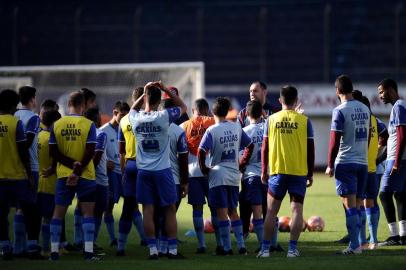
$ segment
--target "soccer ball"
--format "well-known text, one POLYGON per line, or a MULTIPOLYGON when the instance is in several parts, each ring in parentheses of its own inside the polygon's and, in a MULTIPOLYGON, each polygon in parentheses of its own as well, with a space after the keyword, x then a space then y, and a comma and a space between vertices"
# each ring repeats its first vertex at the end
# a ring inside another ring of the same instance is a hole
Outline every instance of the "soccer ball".
MULTIPOLYGON (((307 222, 305 222, 307 221, 303 219, 302 231, 304 232, 308 226, 307 222)), ((290 228, 292 224, 292 220, 290 220, 289 225, 290 228)))
POLYGON ((324 230, 325 224, 324 220, 319 216, 311 216, 308 220, 307 222, 308 226, 308 230, 311 231, 315 231, 320 232, 324 230))
POLYGON ((212 223, 210 219, 205 219, 204 222, 204 232, 207 233, 214 233, 214 229, 212 223))
POLYGON ((289 216, 283 216, 279 217, 279 231, 282 232, 290 232, 290 220, 291 220, 289 216))

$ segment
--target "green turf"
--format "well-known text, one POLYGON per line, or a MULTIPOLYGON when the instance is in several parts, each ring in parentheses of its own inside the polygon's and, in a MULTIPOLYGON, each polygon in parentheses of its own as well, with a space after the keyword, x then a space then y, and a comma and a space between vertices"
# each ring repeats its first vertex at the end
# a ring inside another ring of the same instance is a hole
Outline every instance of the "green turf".
MULTIPOLYGON (((70 254, 62 256, 59 262, 37 261, 30 261, 23 259, 6 262, 0 261, 0 269, 57 269, 61 270, 80 269, 140 269, 219 269, 223 270, 230 269, 298 269, 302 267, 306 269, 343 269, 347 268, 374 269, 387 269, 398 266, 406 267, 406 247, 398 247, 384 248, 374 251, 365 252, 361 255, 346 257, 340 257, 333 253, 344 248, 344 246, 331 243, 336 239, 341 238, 345 233, 344 213, 339 199, 335 194, 335 188, 334 181, 320 174, 316 174, 313 186, 308 191, 305 202, 304 211, 304 217, 308 218, 312 215, 319 215, 324 219, 326 224, 325 231, 319 233, 306 231, 301 235, 298 246, 301 252, 301 257, 287 260, 285 252, 273 255, 268 259, 256 259, 253 252, 258 246, 255 235, 251 234, 247 242, 247 249, 252 252, 247 256, 216 257, 212 255, 215 243, 213 234, 206 235, 206 240, 209 251, 207 255, 198 255, 194 254, 197 245, 195 238, 186 237, 185 232, 193 227, 191 215, 193 211, 184 199, 178 212, 179 238, 185 242, 179 245, 180 252, 186 256, 188 260, 180 261, 170 261, 163 259, 156 261, 150 261, 146 260, 148 253, 147 249, 139 246, 139 240, 135 234, 135 230, 132 230, 129 240, 126 257, 115 258, 115 250, 108 247, 108 235, 103 225, 98 244, 105 248, 107 254, 101 262, 85 263, 79 254, 70 254)), ((387 237, 388 231, 382 212, 379 230, 379 239, 382 240, 387 237)), ((73 210, 71 207, 67 218, 68 238, 72 239, 73 210)), ((279 233, 279 241, 286 250, 289 237, 289 233, 279 233)), ((290 215, 288 200, 283 203, 280 215, 290 215)), ((117 220, 119 216, 121 204, 116 207, 115 215, 117 220)), ((206 210, 204 215, 208 219, 210 213, 206 210)), ((234 250, 236 250, 235 241, 233 243, 234 250)))

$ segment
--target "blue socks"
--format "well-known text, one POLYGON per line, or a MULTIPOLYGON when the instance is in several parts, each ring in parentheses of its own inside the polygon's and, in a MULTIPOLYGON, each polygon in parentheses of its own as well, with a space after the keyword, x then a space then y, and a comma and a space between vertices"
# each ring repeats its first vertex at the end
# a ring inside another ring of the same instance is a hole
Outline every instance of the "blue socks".
POLYGON ((346 212, 346 224, 350 241, 350 246, 353 250, 354 249, 358 248, 360 245, 359 240, 360 226, 360 222, 357 208, 348 208, 350 209, 346 209, 345 214, 346 212))
POLYGON ((367 243, 366 234, 366 211, 364 207, 365 206, 361 206, 359 210, 358 211, 359 218, 360 222, 360 228, 359 241, 360 245, 367 243))
POLYGON ((114 217, 112 216, 104 216, 104 221, 106 225, 107 230, 109 235, 110 241, 112 241, 116 239, 115 234, 114 221, 114 217))
POLYGON ((273 247, 277 247, 278 236, 279 228, 279 220, 277 216, 275 219, 275 228, 274 233, 271 240, 271 246, 273 247))
POLYGON ((82 223, 83 234, 84 246, 84 251, 87 252, 93 253, 93 246, 95 234, 95 221, 93 217, 85 217, 87 218, 83 218, 82 223))
POLYGON ((14 219, 14 243, 13 252, 14 254, 18 254, 22 253, 27 250, 26 236, 25 221, 24 216, 19 214, 15 214, 14 219))
POLYGON ((258 243, 261 245, 263 241, 263 231, 264 227, 263 223, 263 219, 252 219, 253 227, 255 233, 257 237, 258 243))
POLYGON ((82 244, 83 243, 83 239, 82 222, 82 215, 80 209, 76 208, 74 212, 74 243, 78 244, 82 244))
POLYGON ((125 247, 127 243, 128 237, 129 234, 133 223, 122 220, 120 220, 119 223, 119 229, 118 246, 118 250, 125 250, 125 247))
POLYGON ((52 219, 50 223, 51 244, 51 252, 59 252, 59 245, 62 228, 62 220, 58 219, 52 219))
POLYGON ((216 245, 219 246, 223 246, 222 239, 220 234, 219 223, 217 217, 212 215, 211 217, 212 225, 215 231, 216 245))
POLYGON ((159 241, 159 252, 165 254, 168 252, 168 238, 165 236, 160 236, 159 241))
POLYGON ((293 251, 297 249, 297 241, 293 240, 291 240, 290 239, 289 244, 288 250, 293 251))
POLYGON ((269 252, 271 244, 271 241, 267 240, 263 240, 262 242, 261 249, 262 252, 269 252))
POLYGON ((198 240, 199 248, 207 246, 205 244, 204 231, 203 210, 193 210, 193 221, 194 227, 196 234, 198 240))
POLYGON ((370 236, 370 243, 378 243, 377 234, 378 227, 379 221, 379 207, 376 206, 372 208, 366 208, 366 216, 368 224, 370 236))
POLYGON ((144 233, 143 219, 141 214, 138 210, 134 212, 133 217, 133 222, 140 237, 142 241, 144 241, 146 240, 145 231, 144 233))
POLYGON ((235 236, 237 241, 237 245, 239 249, 244 248, 245 248, 245 245, 243 237, 242 221, 239 219, 237 220, 231 222, 231 223, 234 233, 235 236))
POLYGON ((219 229, 220 235, 223 245, 224 250, 227 251, 231 250, 231 246, 230 231, 230 224, 229 220, 224 220, 226 221, 219 221, 219 229))
POLYGON ((51 238, 50 231, 50 225, 48 224, 42 224, 41 228, 42 244, 42 250, 45 252, 49 252, 50 250, 50 236, 51 238))
POLYGON ((177 255, 177 239, 175 238, 173 239, 168 239, 168 250, 169 254, 176 255, 177 255))
POLYGON ((158 255, 157 242, 158 241, 154 238, 151 238, 147 240, 148 248, 149 246, 150 255, 158 255))

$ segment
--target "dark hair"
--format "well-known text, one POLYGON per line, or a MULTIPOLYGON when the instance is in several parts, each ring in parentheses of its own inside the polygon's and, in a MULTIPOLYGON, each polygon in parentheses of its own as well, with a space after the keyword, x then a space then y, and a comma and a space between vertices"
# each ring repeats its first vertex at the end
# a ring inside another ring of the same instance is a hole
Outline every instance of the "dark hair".
POLYGON ((86 105, 88 102, 89 101, 94 101, 96 98, 96 94, 91 90, 87 88, 83 88, 79 91, 84 95, 85 103, 86 105))
POLYGON ((54 110, 48 110, 43 113, 41 121, 46 127, 50 127, 55 122, 59 119, 61 118, 61 114, 58 111, 54 110))
POLYGON ((264 90, 268 89, 267 88, 267 86, 264 82, 260 81, 256 81, 251 84, 257 84, 264 90))
POLYGON ((98 108, 88 108, 84 113, 84 115, 85 117, 93 122, 98 124, 100 119, 100 115, 99 110, 98 108))
POLYGON ((362 96, 361 100, 359 101, 361 102, 365 105, 371 110, 369 99, 365 96, 362 96))
POLYGON ((386 90, 386 89, 391 88, 397 92, 398 92, 398 87, 396 81, 395 81, 392 79, 387 78, 383 80, 379 83, 378 87, 381 86, 382 86, 382 88, 386 90))
POLYGON ((57 102, 51 99, 46 99, 46 100, 42 102, 41 107, 42 109, 47 110, 59 110, 59 105, 56 103, 57 102))
POLYGON ((298 92, 296 88, 292 86, 288 85, 284 86, 283 86, 280 91, 280 96, 283 100, 286 105, 293 105, 297 99, 298 95, 298 92))
POLYGON ((346 75, 341 75, 337 77, 336 82, 336 87, 337 87, 340 94, 347 94, 352 93, 353 89, 353 85, 351 79, 346 75))
POLYGON ((17 106, 20 101, 20 98, 16 91, 9 89, 5 89, 0 92, 0 111, 2 111, 4 113, 14 113, 15 110, 17 106))
POLYGON ((254 100, 256 101, 251 101, 247 102, 246 108, 247 114, 251 117, 255 119, 259 119, 261 117, 262 113, 262 104, 258 101, 254 100))
POLYGON ((28 104, 29 101, 36 96, 36 88, 29 86, 22 86, 24 87, 20 87, 19 90, 20 101, 22 105, 24 105, 28 104))
POLYGON ((209 105, 207 101, 203 98, 199 98, 201 99, 196 99, 194 102, 194 109, 195 109, 200 113, 208 112, 209 110, 209 105))
POLYGON ((149 104, 151 105, 155 105, 160 103, 161 99, 161 89, 159 88, 157 84, 151 84, 145 87, 145 94, 149 104))
POLYGON ((166 109, 170 108, 175 107, 175 105, 172 99, 165 99, 161 100, 161 102, 162 108, 166 109))
POLYGON ((219 117, 226 117, 231 106, 231 103, 229 99, 225 97, 217 97, 213 105, 213 114, 219 117))
POLYGON ((361 91, 359 90, 353 90, 352 93, 354 99, 358 101, 362 102, 362 99, 363 95, 361 91))
POLYGON ((130 111, 130 107, 129 107, 128 103, 127 103, 123 101, 117 101, 114 106, 113 110, 116 110, 120 112, 127 111, 127 112, 130 111))
POLYGON ((80 105, 85 105, 85 98, 82 92, 80 91, 74 91, 76 92, 72 92, 69 97, 68 102, 69 105, 76 108, 77 107, 82 106, 80 105))
POLYGON ((142 87, 138 87, 134 89, 132 93, 132 98, 135 102, 144 92, 144 88, 142 87))

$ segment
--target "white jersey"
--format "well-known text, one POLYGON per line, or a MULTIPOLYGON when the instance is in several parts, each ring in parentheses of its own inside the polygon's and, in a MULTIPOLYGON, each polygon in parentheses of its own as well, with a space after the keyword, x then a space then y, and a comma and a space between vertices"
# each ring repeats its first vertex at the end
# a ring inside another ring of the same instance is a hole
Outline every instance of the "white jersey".
POLYGON ((99 185, 108 186, 107 165, 107 161, 106 150, 105 152, 106 147, 107 135, 100 129, 96 129, 96 137, 97 135, 96 142, 96 146, 95 150, 96 152, 100 151, 103 152, 100 161, 98 165, 95 169, 96 175, 96 183, 99 185))
POLYGON ((22 121, 24 128, 24 130, 25 134, 30 133, 34 134, 35 136, 33 141, 29 149, 30 160, 31 170, 37 172, 39 171, 38 152, 38 136, 40 124, 40 120, 39 116, 35 114, 35 113, 28 109, 20 109, 15 112, 15 116, 20 120, 22 121))
POLYGON ((169 156, 170 148, 168 132, 170 124, 180 117, 180 108, 176 107, 160 111, 147 112, 131 110, 129 117, 133 132, 136 138, 136 148, 137 156, 136 161, 138 169, 150 171, 157 171, 166 169, 171 167, 169 156))
POLYGON ((119 157, 118 135, 118 131, 119 127, 115 128, 109 123, 107 123, 100 128, 107 136, 106 150, 107 160, 110 161, 114 162, 114 167, 113 171, 119 174, 121 174, 120 162, 119 157))
POLYGON ((170 141, 170 155, 171 169, 175 183, 175 184, 179 185, 180 184, 179 175, 179 169, 178 156, 179 154, 183 154, 188 152, 186 137, 184 130, 172 122, 169 128, 168 133, 170 141))
MULTIPOLYGON (((402 100, 397 100, 393 107, 391 111, 388 128, 389 137, 387 143, 387 160, 395 160, 396 156, 397 138, 397 134, 396 129, 397 127, 402 125, 406 125, 406 101, 402 100)), ((406 151, 403 151, 403 156, 402 154, 401 160, 405 160, 406 158, 406 151)))
POLYGON ((260 121, 262 122, 254 124, 249 124, 249 125, 243 128, 244 132, 250 137, 253 144, 254 145, 253 152, 249 161, 246 167, 245 171, 243 175, 243 179, 245 179, 249 177, 257 176, 261 176, 261 149, 263 138, 263 136, 264 122, 260 121))
POLYGON ((209 188, 224 185, 235 186, 239 186, 240 181, 239 176, 239 152, 240 148, 247 147, 251 142, 250 138, 247 135, 241 128, 239 124, 233 122, 223 121, 225 122, 218 123, 208 128, 205 133, 199 146, 199 148, 209 153, 210 165, 211 169, 209 175, 209 188))

